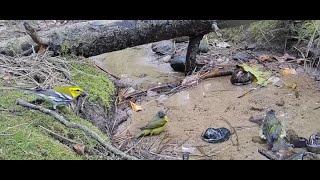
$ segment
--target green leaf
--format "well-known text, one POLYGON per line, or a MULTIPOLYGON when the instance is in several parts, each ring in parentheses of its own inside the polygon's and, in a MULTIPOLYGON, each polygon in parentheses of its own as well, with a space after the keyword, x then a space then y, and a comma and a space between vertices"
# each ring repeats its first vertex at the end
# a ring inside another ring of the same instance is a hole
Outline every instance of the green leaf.
POLYGON ((268 78, 273 74, 269 71, 261 71, 259 66, 255 65, 252 65, 250 66, 246 64, 240 64, 242 65, 238 65, 243 68, 244 71, 249 72, 255 77, 256 81, 257 84, 262 86, 266 86, 269 82, 268 80, 267 82, 268 78))

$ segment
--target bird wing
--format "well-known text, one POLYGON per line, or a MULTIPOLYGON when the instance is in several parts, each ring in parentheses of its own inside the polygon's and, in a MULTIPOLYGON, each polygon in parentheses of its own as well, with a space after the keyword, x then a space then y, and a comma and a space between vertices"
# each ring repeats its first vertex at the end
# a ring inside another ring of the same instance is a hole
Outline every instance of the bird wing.
POLYGON ((282 127, 283 128, 279 120, 277 123, 276 123, 272 126, 270 131, 272 132, 272 138, 273 140, 277 140, 279 137, 282 131, 282 127))
POLYGON ((34 93, 44 98, 48 98, 53 101, 58 102, 64 102, 68 101, 66 102, 72 101, 72 97, 69 96, 55 91, 53 90, 37 90, 35 91, 34 92, 34 93))
POLYGON ((153 129, 158 128, 164 126, 167 122, 166 116, 165 118, 163 118, 149 122, 149 124, 148 124, 144 127, 141 129, 153 129))

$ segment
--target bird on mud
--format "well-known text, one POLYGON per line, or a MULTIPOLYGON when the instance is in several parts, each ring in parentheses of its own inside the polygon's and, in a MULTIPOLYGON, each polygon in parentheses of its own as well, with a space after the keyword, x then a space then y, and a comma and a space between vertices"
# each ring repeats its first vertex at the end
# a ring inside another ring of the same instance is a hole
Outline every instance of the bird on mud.
POLYGON ((266 139, 267 143, 272 149, 274 151, 278 151, 282 149, 285 149, 290 146, 285 142, 284 138, 286 135, 285 129, 284 128, 280 120, 277 118, 274 110, 271 110, 267 112, 265 119, 262 125, 260 135, 262 139, 266 139))
POLYGON ((134 136, 136 137, 134 138, 138 138, 142 136, 151 135, 157 135, 164 131, 166 126, 168 122, 168 118, 166 114, 162 111, 159 111, 147 125, 139 129, 142 130, 134 136))

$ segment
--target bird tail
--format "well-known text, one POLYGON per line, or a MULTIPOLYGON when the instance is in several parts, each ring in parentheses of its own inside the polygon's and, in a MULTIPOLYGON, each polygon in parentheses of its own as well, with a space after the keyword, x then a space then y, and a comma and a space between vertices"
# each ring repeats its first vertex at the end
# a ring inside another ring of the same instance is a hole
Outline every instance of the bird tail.
POLYGON ((134 136, 136 140, 137 139, 141 137, 141 136, 145 136, 149 134, 151 131, 146 129, 143 130, 139 132, 134 136))

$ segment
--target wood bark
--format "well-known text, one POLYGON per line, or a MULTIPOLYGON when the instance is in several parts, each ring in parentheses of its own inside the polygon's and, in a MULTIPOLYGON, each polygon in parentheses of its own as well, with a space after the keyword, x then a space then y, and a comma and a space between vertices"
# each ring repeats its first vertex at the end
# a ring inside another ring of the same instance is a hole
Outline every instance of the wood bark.
MULTIPOLYGON (((214 29, 213 24, 216 23, 220 29, 245 25, 254 21, 248 20, 169 20, 97 20, 93 21, 82 22, 55 28, 45 32, 38 32, 43 42, 49 42, 49 49, 55 52, 55 56, 64 53, 74 53, 78 55, 83 55, 84 57, 88 57, 119 50, 144 44, 186 36, 192 37, 212 32, 214 29)), ((29 35, 21 37, 7 40, 0 43, 0 53, 8 55, 21 54, 25 54, 26 50, 22 47, 38 46, 29 35)))

